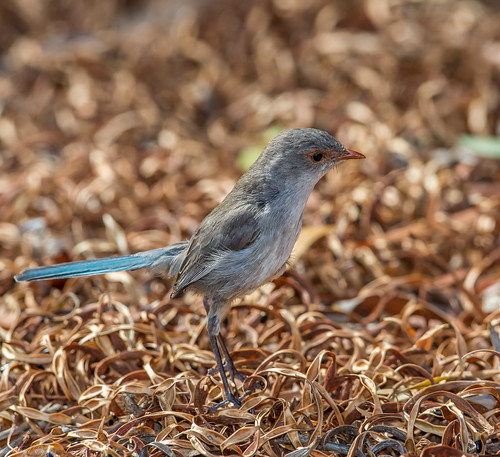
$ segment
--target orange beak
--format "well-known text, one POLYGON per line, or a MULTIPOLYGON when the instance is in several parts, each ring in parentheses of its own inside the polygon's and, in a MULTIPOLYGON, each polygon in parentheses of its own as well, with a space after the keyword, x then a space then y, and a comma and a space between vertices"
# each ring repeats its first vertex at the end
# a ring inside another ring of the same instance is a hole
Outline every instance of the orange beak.
POLYGON ((356 151, 350 149, 346 149, 343 153, 343 154, 340 158, 341 160, 358 159, 364 159, 365 157, 364 155, 356 151))

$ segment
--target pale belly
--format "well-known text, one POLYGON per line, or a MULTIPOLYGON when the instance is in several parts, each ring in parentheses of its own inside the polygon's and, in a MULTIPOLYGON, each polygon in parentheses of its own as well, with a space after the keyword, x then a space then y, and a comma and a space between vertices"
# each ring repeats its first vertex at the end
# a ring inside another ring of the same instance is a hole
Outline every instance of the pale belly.
POLYGON ((227 251, 223 253, 214 261, 212 269, 202 278, 192 285, 192 289, 200 293, 213 297, 218 297, 231 300, 242 294, 249 293, 282 273, 300 232, 302 217, 292 225, 288 224, 288 230, 284 233, 282 224, 276 224, 274 230, 263 233, 255 243, 249 247, 240 251, 227 251))

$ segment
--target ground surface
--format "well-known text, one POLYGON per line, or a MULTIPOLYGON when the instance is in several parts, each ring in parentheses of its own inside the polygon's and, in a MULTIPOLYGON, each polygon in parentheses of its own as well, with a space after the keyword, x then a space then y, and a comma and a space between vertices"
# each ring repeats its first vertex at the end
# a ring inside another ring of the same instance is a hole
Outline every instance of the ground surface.
POLYGON ((4 1, 0 4, 0 100, 0 344, 0 455, 56 456, 203 455, 443 455, 494 454, 500 451, 499 293, 500 287, 500 168, 494 138, 479 146, 477 136, 500 134, 500 7, 496 1, 302 1, 202 2, 4 1), (366 154, 367 160, 347 164, 325 177, 311 197, 305 216, 305 227, 288 274, 236 303, 223 328, 238 367, 257 387, 239 410, 230 407, 209 415, 206 407, 221 399, 219 376, 206 373, 215 364, 204 329, 205 317, 199 296, 169 300, 170 281, 140 273, 15 285, 12 276, 25 267, 151 249, 189 237, 203 217, 220 201, 268 139, 285 127, 313 126, 330 131, 345 144, 366 154), (464 151, 467 142, 476 153, 464 151))

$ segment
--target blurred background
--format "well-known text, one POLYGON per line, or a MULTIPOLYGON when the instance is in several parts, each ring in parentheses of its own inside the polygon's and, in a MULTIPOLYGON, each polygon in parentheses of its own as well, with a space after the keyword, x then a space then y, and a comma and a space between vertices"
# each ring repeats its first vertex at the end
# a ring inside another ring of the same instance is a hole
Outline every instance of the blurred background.
MULTIPOLYGON (((355 352, 362 360, 382 343, 404 350, 416 347, 428 354, 413 362, 434 367, 433 375, 449 370, 458 346, 462 351, 493 346, 487 324, 496 325, 500 300, 500 139, 500 3, 495 0, 267 0, 73 1, 3 0, 0 4, 0 337, 14 345, 2 357, 16 368, 2 378, 4 391, 30 364, 14 350, 52 352, 76 331, 73 324, 58 328, 49 345, 43 336, 55 323, 26 317, 68 311, 68 297, 81 303, 84 322, 114 324, 123 320, 123 310, 102 298, 104 292, 125 305, 136 319, 147 319, 140 312, 149 306, 170 339, 165 347, 184 343, 208 351, 200 298, 188 296, 173 304, 168 301, 169 282, 139 273, 15 286, 12 275, 29 266, 151 249, 190 237, 204 216, 220 202, 270 139, 285 127, 315 127, 329 131, 344 144, 367 155, 367 159, 344 165, 321 180, 307 205, 303 233, 292 259, 293 271, 244 300, 246 312, 236 310, 229 319, 229 347, 238 350, 255 346, 269 352, 287 346, 313 356, 326 347, 336 352, 339 366, 352 360, 352 344, 322 337, 303 319, 294 333, 278 326, 271 315, 261 320, 262 306, 290 312, 293 319, 319 310, 330 325, 361 326, 368 338, 355 352), (437 368, 431 342, 416 343, 433 326, 445 323, 447 314, 457 333, 440 333, 438 346, 444 365, 437 368), (114 308, 95 318, 96 303, 114 308), (402 325, 394 330, 383 318, 391 316, 402 325)), ((155 361, 157 372, 173 374, 211 366, 210 353, 197 361, 177 349, 176 362, 155 361)), ((75 392, 59 391, 70 403, 96 380, 76 373, 75 392)), ((32 362, 54 371, 52 357, 32 362)), ((43 402, 36 395, 25 403, 37 409, 43 402)))
MULTIPOLYGON (((417 219, 430 227, 431 246, 415 248, 410 238, 404 250, 430 250, 452 269, 467 268, 497 246, 498 214, 490 210, 499 202, 498 166, 500 119, 500 7, 496 1, 298 1, 288 0, 244 2, 166 1, 48 2, 7 0, 0 5, 0 44, 2 51, 0 80, 1 220, 0 241, 5 258, 1 281, 3 291, 12 286, 11 273, 33 263, 45 263, 104 252, 127 252, 162 246, 190 236, 204 216, 224 197, 269 139, 284 128, 312 126, 330 131, 343 143, 366 154, 368 159, 329 174, 312 197, 304 225, 336 224, 334 239, 330 237, 328 252, 321 250, 305 260, 313 270, 339 261, 325 279, 335 297, 356 295, 360 288, 383 273, 400 275, 416 271, 415 252, 392 269, 386 242, 378 237, 392 228, 407 228, 390 239, 399 243, 413 233, 421 238, 427 227, 411 226, 417 219), (380 271, 352 248, 346 257, 349 239, 379 244, 369 255, 382 262, 380 271), (465 240, 449 239, 449 212, 466 229, 465 240), (107 235, 102 216, 109 215, 107 235), (120 241, 115 230, 122 228, 120 241)), ((306 239, 306 247, 325 235, 319 230, 306 239)))
MULTIPOLYGON (((362 151, 369 159, 329 175, 307 209, 306 224, 323 224, 346 218, 338 233, 350 230, 351 223, 363 219, 355 234, 359 238, 424 217, 432 217, 437 205, 455 212, 499 187, 484 189, 484 183, 497 180, 497 163, 476 154, 498 154, 498 141, 462 135, 495 136, 500 130, 500 7, 496 1, 406 1, 384 0, 303 2, 290 0, 244 2, 168 1, 6 1, 0 5, 0 44, 2 55, 0 75, 1 216, 3 223, 2 252, 17 263, 13 271, 33 258, 58 256, 86 238, 105 238, 102 216, 107 213, 126 230, 131 249, 146 249, 190 236, 203 216, 221 200, 269 139, 284 128, 313 126, 329 131, 350 147, 362 151), (23 247, 27 258, 16 260, 20 240, 14 234, 21 223, 21 231, 40 233, 40 224, 58 235, 48 243, 33 239, 23 247), (151 231, 147 237, 133 238, 134 232, 151 231), (476 155, 462 153, 471 144, 476 155)), ((3 271, 4 290, 11 276, 3 271)))

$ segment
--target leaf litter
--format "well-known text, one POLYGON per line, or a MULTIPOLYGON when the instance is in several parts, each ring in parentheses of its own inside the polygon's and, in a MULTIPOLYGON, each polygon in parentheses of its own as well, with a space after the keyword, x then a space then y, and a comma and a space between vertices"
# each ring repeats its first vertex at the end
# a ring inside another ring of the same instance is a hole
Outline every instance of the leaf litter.
POLYGON ((499 454, 498 422, 500 415, 500 242, 500 169, 495 144, 500 131, 499 91, 500 7, 487 0, 309 2, 257 0, 252 2, 79 2, 69 3, 5 2, 0 5, 0 45, 2 49, 0 140, 0 311, 1 370, 0 375, 0 456, 170 456, 221 455, 260 456, 387 455, 459 456, 499 454), (209 415, 206 407, 221 400, 221 386, 207 338, 202 300, 191 295, 169 300, 170 281, 139 272, 15 285, 12 277, 24 267, 153 249, 189 237, 206 214, 219 203, 268 138, 268 133, 295 126, 314 126, 327 130, 369 158, 328 174, 312 194, 304 218, 304 228, 285 276, 237 301, 223 326, 237 368, 249 378, 237 390, 246 395, 241 409, 227 407, 209 415))

